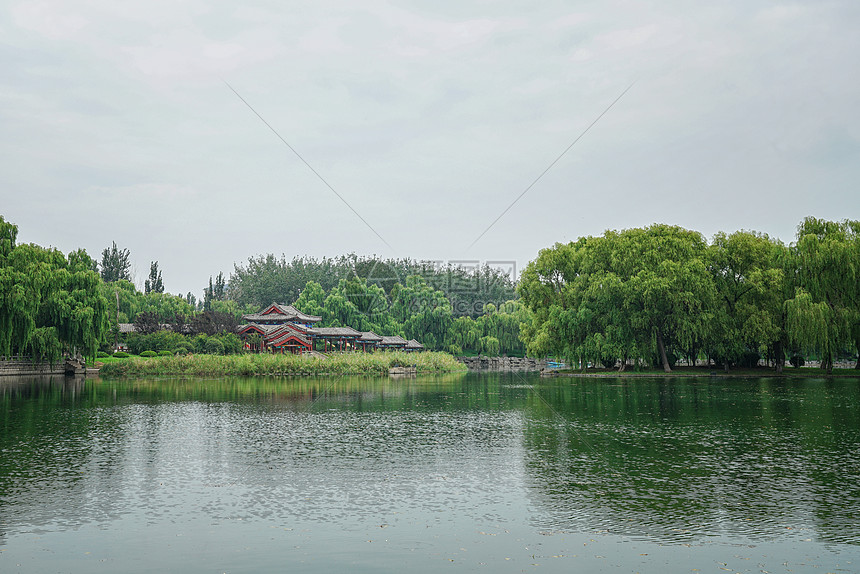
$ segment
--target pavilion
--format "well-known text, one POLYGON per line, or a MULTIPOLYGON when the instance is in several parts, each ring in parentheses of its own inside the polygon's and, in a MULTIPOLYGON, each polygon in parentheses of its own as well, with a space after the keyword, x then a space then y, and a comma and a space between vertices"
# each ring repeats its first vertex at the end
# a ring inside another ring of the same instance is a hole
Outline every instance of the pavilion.
POLYGON ((323 318, 305 314, 292 306, 273 303, 257 313, 242 315, 245 322, 237 328, 237 332, 245 342, 245 349, 252 349, 252 338, 258 338, 260 345, 258 349, 303 354, 313 351, 315 347, 319 350, 328 351, 352 351, 360 349, 366 352, 378 349, 392 349, 412 351, 422 351, 425 347, 415 339, 408 341, 399 336, 381 336, 371 331, 361 332, 349 327, 313 327, 323 318), (321 345, 315 342, 322 341, 321 345))

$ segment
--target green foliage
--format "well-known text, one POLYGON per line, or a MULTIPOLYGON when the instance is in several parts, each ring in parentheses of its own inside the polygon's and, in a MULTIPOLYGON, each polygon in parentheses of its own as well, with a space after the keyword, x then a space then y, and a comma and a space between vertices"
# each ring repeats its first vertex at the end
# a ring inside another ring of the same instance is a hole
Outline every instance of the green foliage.
POLYGON ((808 217, 798 226, 797 239, 791 250, 792 261, 798 283, 794 298, 786 302, 787 319, 790 324, 791 339, 803 348, 811 349, 822 357, 822 367, 829 372, 832 368, 834 358, 842 348, 850 344, 860 351, 860 340, 857 336, 860 322, 860 222, 854 221, 832 222, 808 217))
POLYGON ((39 360, 56 360, 64 350, 71 352, 77 349, 93 357, 107 330, 106 302, 99 292, 99 276, 92 270, 93 262, 83 250, 72 251, 66 259, 59 251, 30 244, 16 245, 17 227, 0 218, 0 355, 9 355, 16 351, 31 353, 39 360))
POLYGON ((145 281, 145 287, 144 291, 146 294, 153 293, 163 293, 164 289, 161 272, 158 268, 158 262, 156 261, 151 262, 149 277, 145 281))
POLYGON ((158 352, 158 356, 173 356, 174 353, 170 350, 162 350, 158 352))
POLYGON ((103 351, 98 351, 97 354, 97 358, 106 358, 111 356, 112 355, 108 353, 103 351))
POLYGON ((221 355, 225 354, 225 347, 223 342, 219 339, 215 337, 211 337, 206 340, 204 344, 204 352, 207 354, 217 355, 221 355))
POLYGON ((57 330, 53 327, 41 327, 33 330, 32 334, 26 345, 25 350, 36 362, 47 362, 54 364, 61 358, 63 348, 57 334, 57 330))
POLYGON ((234 333, 223 333, 217 337, 221 342, 224 348, 224 353, 229 355, 234 354, 240 354, 243 350, 243 344, 241 339, 234 333))
POLYGON ((174 355, 182 356, 190 354, 193 350, 193 346, 192 346, 187 343, 180 344, 182 345, 177 345, 173 350, 174 355))
POLYGON ((542 251, 537 260, 529 263, 522 275, 519 290, 522 300, 534 316, 534 326, 523 329, 529 352, 541 355, 551 354, 565 357, 572 363, 581 359, 597 362, 607 358, 647 357, 653 354, 659 355, 665 368, 669 368, 669 348, 691 349, 705 337, 709 328, 714 297, 713 286, 703 261, 706 245, 699 233, 663 225, 655 225, 648 228, 606 233, 601 237, 590 237, 542 251))
POLYGON ((154 351, 148 350, 140 353, 139 352, 139 356, 147 358, 150 357, 154 357, 159 355, 154 351))
POLYGON ((427 349, 433 350, 441 348, 444 343, 445 337, 453 322, 453 315, 450 301, 445 297, 444 293, 431 287, 423 277, 416 275, 407 278, 405 285, 396 284, 392 290, 392 299, 391 314, 393 318, 403 325, 404 338, 421 340, 427 349))
MULTIPOLYGON (((247 265, 236 265, 229 281, 226 294, 243 306, 250 304, 258 308, 274 302, 296 301, 309 283, 316 283, 326 293, 330 293, 344 280, 359 280, 370 286, 378 287, 390 300, 396 285, 404 285, 410 276, 421 276, 432 289, 443 292, 449 301, 454 316, 481 316, 485 302, 504 302, 515 297, 513 280, 505 271, 487 266, 468 268, 451 265, 442 267, 432 262, 361 257, 351 254, 332 259, 296 258, 289 260, 270 255, 249 258, 247 265)), ((307 309, 307 313, 318 314, 307 309)))
POLYGON ((113 354, 113 357, 118 358, 129 358, 130 354, 126 352, 122 351, 118 351, 113 354))
POLYGON ((104 249, 102 253, 101 268, 101 277, 104 282, 113 282, 122 280, 131 281, 130 270, 130 253, 128 249, 118 249, 116 243, 112 241, 112 247, 104 249))
POLYGON ((805 360, 803 356, 798 354, 793 354, 790 359, 790 363, 793 367, 798 368, 805 366, 805 360))
POLYGON ((326 294, 321 285, 315 281, 309 281, 302 290, 294 305, 303 312, 310 315, 323 317, 324 313, 324 309, 326 294))
POLYGON ((486 355, 498 355, 500 347, 498 339, 490 336, 486 336, 481 338, 480 342, 481 352, 486 355))
POLYGON ((416 366, 418 373, 465 372, 467 368, 448 354, 432 352, 412 353, 386 351, 374 353, 350 353, 334 355, 327 359, 288 354, 244 354, 228 356, 206 355, 163 357, 152 359, 134 359, 106 364, 99 373, 104 377, 167 375, 253 376, 258 375, 343 375, 350 374, 387 375, 390 367, 400 365, 416 366))
POLYGON ((209 335, 213 335, 221 333, 234 333, 239 322, 236 316, 231 314, 208 310, 194 316, 191 321, 191 328, 193 332, 209 335))
POLYGON ((703 354, 719 364, 754 365, 763 354, 781 366, 784 349, 790 344, 820 352, 826 365, 832 365, 832 357, 849 344, 860 346, 860 302, 858 222, 835 223, 808 219, 799 227, 797 244, 788 247, 761 234, 749 232, 718 233, 709 246, 697 232, 661 225, 604 234, 545 249, 524 270, 517 290, 528 313, 520 328, 529 354, 561 356, 574 363, 609 361, 614 358, 650 361, 655 355, 668 371, 674 356, 696 360, 703 354))
POLYGON ((161 330, 156 332, 148 334, 133 334, 128 337, 127 343, 130 350, 135 354, 140 354, 145 351, 173 351, 179 346, 185 345, 188 342, 186 337, 173 331, 161 330))
POLYGON ((116 330, 118 323, 132 323, 142 313, 148 313, 147 323, 153 326, 146 331, 154 331, 156 324, 159 329, 161 324, 184 324, 195 312, 194 307, 188 303, 184 297, 167 293, 161 293, 151 292, 147 294, 139 292, 131 282, 123 280, 110 283, 101 283, 98 289, 107 302, 107 314, 111 329, 116 330))

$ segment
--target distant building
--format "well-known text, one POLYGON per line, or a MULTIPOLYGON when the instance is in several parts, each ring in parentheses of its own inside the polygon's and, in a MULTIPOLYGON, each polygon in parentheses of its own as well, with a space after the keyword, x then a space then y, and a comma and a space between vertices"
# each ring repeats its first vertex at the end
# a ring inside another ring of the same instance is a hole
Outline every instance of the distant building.
POLYGON ((422 351, 425 347, 415 340, 408 341, 398 336, 380 336, 371 331, 360 332, 350 327, 313 327, 322 318, 305 314, 292 306, 273 303, 258 313, 243 315, 244 323, 237 328, 237 332, 244 342, 246 349, 303 354, 314 350, 327 351, 331 350, 344 351, 361 350, 367 352, 377 349, 400 349, 412 351, 422 351))

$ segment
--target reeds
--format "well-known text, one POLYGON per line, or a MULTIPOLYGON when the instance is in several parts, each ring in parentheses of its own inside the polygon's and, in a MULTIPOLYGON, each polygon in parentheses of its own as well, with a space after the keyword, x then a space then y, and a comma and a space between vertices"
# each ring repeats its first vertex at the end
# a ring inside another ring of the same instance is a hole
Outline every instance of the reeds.
POLYGON ((100 375, 108 377, 164 375, 228 376, 275 376, 364 374, 371 375, 388 374, 389 368, 396 366, 415 366, 418 373, 460 372, 467 368, 447 353, 435 352, 408 353, 396 351, 390 352, 333 354, 327 358, 321 358, 287 354, 283 355, 260 354, 163 356, 146 358, 132 358, 106 364, 100 369, 100 375))

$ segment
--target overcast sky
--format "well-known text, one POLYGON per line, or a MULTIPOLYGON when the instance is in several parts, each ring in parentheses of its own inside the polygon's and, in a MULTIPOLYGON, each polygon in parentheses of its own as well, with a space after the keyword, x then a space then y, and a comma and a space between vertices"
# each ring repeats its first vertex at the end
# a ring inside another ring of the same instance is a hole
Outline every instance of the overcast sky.
POLYGON ((113 241, 130 251, 140 286, 152 260, 158 260, 168 292, 201 294, 210 277, 258 254, 333 256, 350 252, 446 261, 516 261, 519 268, 555 242, 658 222, 699 230, 709 239, 716 231, 757 230, 790 242, 803 216, 860 219, 860 4, 855 0, 782 3, 751 0, 718 2, 549 1, 267 2, 38 0, 3 2, 0 29, 0 214, 20 227, 19 239, 69 251, 83 246, 95 259, 113 241), (632 83, 633 87, 470 249, 469 245, 632 83), (366 221, 371 230, 225 84, 229 83, 366 221))

